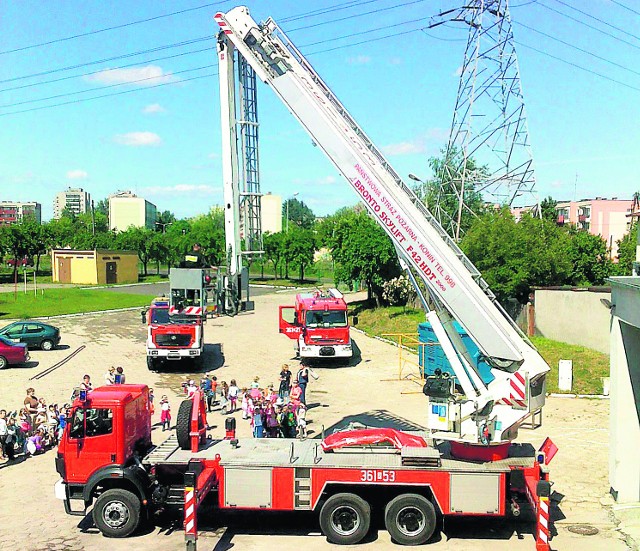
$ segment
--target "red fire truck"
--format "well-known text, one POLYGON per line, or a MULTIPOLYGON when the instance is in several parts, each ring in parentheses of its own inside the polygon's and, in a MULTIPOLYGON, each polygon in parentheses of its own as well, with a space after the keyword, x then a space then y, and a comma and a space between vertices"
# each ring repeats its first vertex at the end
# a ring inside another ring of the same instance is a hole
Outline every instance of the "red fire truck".
POLYGON ((349 358, 353 355, 347 311, 347 305, 342 294, 335 288, 327 291, 315 291, 296 294, 295 306, 279 306, 279 331, 294 341, 296 350, 301 359, 344 358, 349 358))
POLYGON ((146 345, 147 365, 150 370, 157 370, 163 362, 190 359, 196 361, 201 359, 204 349, 204 324, 207 316, 216 312, 217 304, 214 287, 216 282, 212 278, 208 269, 194 268, 171 268, 169 275, 170 287, 170 294, 168 298, 162 297, 154 299, 149 308, 144 311, 142 320, 147 326, 147 336, 146 345))
POLYGON ((509 444, 500 448, 485 448, 483 460, 468 461, 469 449, 463 444, 433 442, 428 432, 405 432, 387 428, 363 429, 335 433, 320 440, 260 439, 235 439, 234 419, 228 419, 226 439, 207 437, 204 399, 200 392, 181 403, 176 420, 176 433, 158 446, 151 445, 151 419, 147 386, 126 384, 100 387, 76 399, 56 457, 56 469, 61 478, 55 485, 55 496, 63 500, 66 513, 84 516, 91 505, 94 524, 107 537, 127 537, 137 529, 141 521, 172 510, 183 514, 187 549, 196 549, 198 507, 210 493, 217 508, 231 510, 318 511, 321 530, 333 544, 358 544, 370 530, 373 511, 383 511, 385 525, 395 542, 409 546, 428 542, 445 517, 469 515, 496 517, 519 514, 521 505, 530 504, 538 513, 538 550, 549 551, 542 543, 548 535, 550 485, 546 463, 552 458, 553 445, 549 442, 537 455, 529 445, 509 444))

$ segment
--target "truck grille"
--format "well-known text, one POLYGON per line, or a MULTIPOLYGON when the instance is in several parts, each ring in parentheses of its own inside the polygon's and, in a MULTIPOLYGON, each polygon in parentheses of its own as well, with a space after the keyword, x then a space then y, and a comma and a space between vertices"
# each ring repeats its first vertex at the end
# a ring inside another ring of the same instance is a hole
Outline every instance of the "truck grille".
POLYGON ((191 341, 191 335, 187 334, 159 334, 155 336, 155 341, 158 346, 170 346, 179 347, 188 346, 191 341))

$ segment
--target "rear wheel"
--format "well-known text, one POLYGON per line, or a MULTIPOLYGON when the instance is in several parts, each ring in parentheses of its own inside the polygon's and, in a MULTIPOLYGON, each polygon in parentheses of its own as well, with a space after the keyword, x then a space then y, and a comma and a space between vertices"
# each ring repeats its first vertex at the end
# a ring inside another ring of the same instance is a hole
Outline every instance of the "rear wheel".
POLYGON ((190 425, 193 400, 184 400, 180 404, 176 420, 176 434, 179 446, 182 450, 190 450, 190 425))
POLYGON ((420 545, 429 540, 435 531, 436 523, 436 516, 433 504, 423 496, 416 494, 402 494, 390 501, 385 508, 385 525, 393 540, 402 545, 420 545))
POLYGON ((121 538, 129 536, 136 530, 139 525, 140 521, 141 504, 139 498, 131 492, 121 489, 111 489, 106 491, 98 497, 94 506, 92 514, 94 522, 97 527, 105 536, 121 538))
POLYGON ((49 351, 53 349, 54 345, 53 341, 46 339, 41 342, 40 348, 44 351, 49 351))
POLYGON ((345 545, 355 544, 361 541, 369 531, 371 512, 370 505, 363 499, 355 494, 345 493, 340 493, 329 498, 322 507, 320 514, 320 527, 330 542, 345 545))
POLYGON ((2 356, 0 356, 0 369, 3 369, 7 367, 8 366, 8 362, 6 358, 2 356))

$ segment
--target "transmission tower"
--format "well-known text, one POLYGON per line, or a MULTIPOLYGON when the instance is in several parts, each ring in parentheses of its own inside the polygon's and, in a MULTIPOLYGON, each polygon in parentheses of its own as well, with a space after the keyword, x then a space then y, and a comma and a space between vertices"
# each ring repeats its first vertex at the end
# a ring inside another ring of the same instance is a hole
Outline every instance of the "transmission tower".
POLYGON ((459 22, 468 26, 468 38, 462 65, 456 102, 445 158, 436 176, 441 183, 429 206, 444 228, 458 241, 464 230, 463 218, 468 218, 467 213, 476 214, 471 198, 478 204, 478 193, 486 205, 527 206, 539 214, 532 153, 529 140, 524 101, 509 11, 508 0, 468 0, 463 7, 439 14, 430 28, 449 22, 459 22))

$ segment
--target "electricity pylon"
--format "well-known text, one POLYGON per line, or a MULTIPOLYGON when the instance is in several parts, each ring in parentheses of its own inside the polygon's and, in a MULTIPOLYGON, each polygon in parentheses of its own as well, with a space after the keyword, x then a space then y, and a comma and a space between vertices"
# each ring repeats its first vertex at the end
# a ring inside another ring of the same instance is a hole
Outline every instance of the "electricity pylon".
POLYGON ((429 206, 445 229, 458 241, 463 233, 463 217, 477 210, 468 199, 474 197, 476 203, 514 206, 528 206, 539 214, 539 201, 536 193, 533 158, 530 144, 522 89, 509 9, 508 0, 467 0, 463 7, 439 14, 430 28, 449 22, 458 22, 469 26, 468 38, 462 65, 456 102, 445 158, 437 177, 441 182, 429 206), (483 200, 478 201, 479 193, 483 200))

